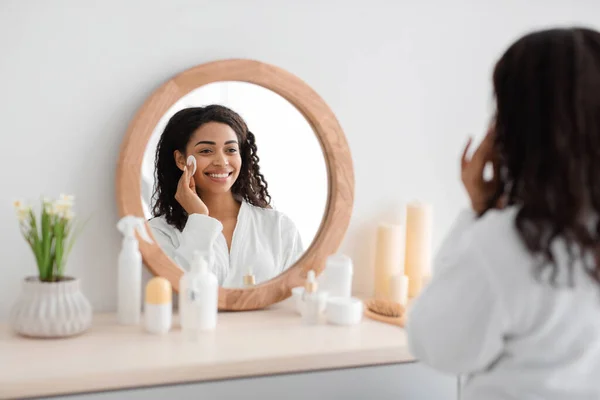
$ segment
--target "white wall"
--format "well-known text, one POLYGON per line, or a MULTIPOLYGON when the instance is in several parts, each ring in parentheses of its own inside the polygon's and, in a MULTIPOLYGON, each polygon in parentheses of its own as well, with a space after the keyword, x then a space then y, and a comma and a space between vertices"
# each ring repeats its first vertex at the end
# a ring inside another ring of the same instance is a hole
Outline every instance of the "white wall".
POLYGON ((115 270, 120 238, 115 228, 117 217, 114 188, 115 168, 121 140, 132 115, 154 89, 175 74, 196 64, 230 57, 253 58, 285 68, 310 84, 333 109, 346 133, 353 155, 356 177, 355 213, 343 249, 353 256, 359 270, 365 271, 370 264, 373 224, 384 218, 392 218, 400 202, 416 198, 433 202, 435 213, 434 249, 460 207, 467 203, 458 179, 458 156, 468 134, 482 134, 490 109, 490 70, 494 61, 507 44, 527 30, 556 23, 584 22, 600 28, 600 3, 594 0, 410 1, 284 0, 162 1, 49 1, 1 0, 0 5, 0 136, 2 140, 0 208, 0 319, 5 319, 23 276, 35 273, 34 259, 20 236, 11 204, 14 197, 34 199, 67 191, 77 195, 79 214, 93 215, 68 264, 68 273, 82 277, 84 289, 96 310, 112 310, 115 305, 115 270))

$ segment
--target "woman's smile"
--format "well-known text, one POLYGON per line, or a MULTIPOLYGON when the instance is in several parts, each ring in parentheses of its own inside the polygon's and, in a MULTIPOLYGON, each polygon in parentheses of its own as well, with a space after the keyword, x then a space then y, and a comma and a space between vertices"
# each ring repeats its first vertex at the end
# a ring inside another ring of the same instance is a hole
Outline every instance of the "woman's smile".
POLYGON ((227 182, 232 175, 234 171, 212 171, 208 172, 204 172, 204 175, 208 177, 211 181, 218 183, 222 183, 227 182))

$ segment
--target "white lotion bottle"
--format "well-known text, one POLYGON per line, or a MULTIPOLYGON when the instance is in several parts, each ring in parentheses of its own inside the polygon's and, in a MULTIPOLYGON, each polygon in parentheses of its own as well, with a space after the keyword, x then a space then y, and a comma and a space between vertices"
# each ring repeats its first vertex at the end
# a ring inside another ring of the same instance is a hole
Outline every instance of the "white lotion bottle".
POLYGON ((195 298, 195 293, 193 290, 193 281, 197 275, 197 269, 196 267, 197 263, 195 259, 196 253, 194 253, 194 258, 192 262, 190 271, 185 272, 180 279, 179 284, 178 309, 180 327, 185 336, 187 335, 191 328, 193 328, 195 321, 194 315, 190 314, 195 298))
POLYGON ((183 334, 189 338, 195 338, 199 331, 215 329, 216 324, 218 304, 218 284, 216 276, 210 272, 208 265, 209 255, 196 250, 194 253, 190 271, 185 273, 180 280, 179 289, 179 311, 180 323, 183 334))
POLYGON ((194 282, 194 288, 197 298, 193 312, 196 314, 198 321, 197 327, 199 331, 207 331, 214 330, 217 324, 218 306, 218 280, 216 276, 209 267, 209 262, 213 259, 206 254, 198 254, 197 258, 198 262, 198 274, 194 282))
POLYGON ((117 228, 124 236, 121 250, 118 257, 118 288, 117 292, 118 298, 117 306, 118 322, 123 325, 136 325, 140 323, 142 310, 142 256, 139 250, 139 244, 135 234, 136 230, 144 240, 150 243, 152 242, 145 228, 145 222, 143 218, 132 216, 125 216, 118 221, 117 228))
POLYGON ((218 280, 215 274, 210 271, 209 264, 211 259, 207 253, 195 251, 193 255, 193 260, 191 264, 191 270, 182 277, 180 281, 179 311, 182 331, 184 336, 188 338, 195 338, 200 332, 213 330, 216 328, 218 311, 218 280))

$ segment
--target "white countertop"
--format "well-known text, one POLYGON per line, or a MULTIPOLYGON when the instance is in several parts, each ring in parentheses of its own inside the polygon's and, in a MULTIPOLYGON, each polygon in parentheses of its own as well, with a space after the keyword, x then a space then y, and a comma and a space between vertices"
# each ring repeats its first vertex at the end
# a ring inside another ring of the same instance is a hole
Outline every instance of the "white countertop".
POLYGON ((172 331, 163 337, 146 334, 141 327, 117 326, 115 314, 95 314, 92 329, 80 336, 55 340, 29 339, 14 335, 7 325, 0 325, 0 398, 31 397, 178 383, 274 374, 414 361, 407 348, 404 329, 371 320, 365 317, 359 325, 347 327, 324 324, 312 326, 304 325, 302 319, 291 310, 290 302, 286 301, 265 310, 248 312, 219 313, 217 330, 202 335, 198 341, 185 340, 176 321, 172 331))

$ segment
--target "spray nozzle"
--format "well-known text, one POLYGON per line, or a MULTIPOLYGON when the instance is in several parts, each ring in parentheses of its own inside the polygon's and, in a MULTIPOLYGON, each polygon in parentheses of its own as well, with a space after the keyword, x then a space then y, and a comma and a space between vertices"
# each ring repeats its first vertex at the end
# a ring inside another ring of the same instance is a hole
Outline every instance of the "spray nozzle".
POLYGON ((140 217, 130 216, 126 216, 121 218, 117 224, 117 229, 127 238, 135 238, 134 234, 136 230, 142 238, 144 240, 149 243, 153 243, 151 239, 147 232, 145 225, 145 220, 140 217))

